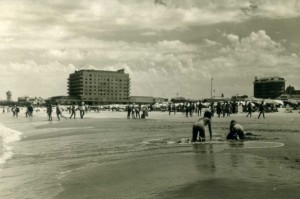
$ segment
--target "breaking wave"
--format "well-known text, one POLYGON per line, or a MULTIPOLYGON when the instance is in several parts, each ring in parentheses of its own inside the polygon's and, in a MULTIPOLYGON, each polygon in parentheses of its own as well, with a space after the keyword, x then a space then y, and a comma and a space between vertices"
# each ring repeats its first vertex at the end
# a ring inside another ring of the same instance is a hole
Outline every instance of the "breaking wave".
POLYGON ((13 149, 11 145, 11 143, 15 142, 20 140, 21 138, 22 133, 18 131, 11 129, 8 128, 0 124, 0 165, 3 164, 9 159, 13 156, 13 149))

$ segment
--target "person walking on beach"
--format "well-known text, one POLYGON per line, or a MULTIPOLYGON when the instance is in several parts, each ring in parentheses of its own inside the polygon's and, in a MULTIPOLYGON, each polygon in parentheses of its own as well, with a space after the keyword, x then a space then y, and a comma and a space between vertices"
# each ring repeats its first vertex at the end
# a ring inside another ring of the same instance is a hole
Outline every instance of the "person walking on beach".
POLYGON ((250 115, 251 118, 252 112, 252 105, 250 101, 247 105, 247 111, 249 113, 245 116, 248 117, 250 115))
POLYGON ((66 119, 67 121, 67 117, 63 116, 60 108, 58 102, 56 105, 56 114, 59 121, 60 121, 60 116, 66 119))
POLYGON ((244 131, 243 127, 234 120, 233 119, 230 123, 230 131, 227 136, 226 139, 233 140, 243 140, 244 138, 244 131))
POLYGON ((264 118, 265 118, 264 111, 264 102, 263 100, 259 106, 259 113, 258 120, 260 117, 262 113, 263 117, 264 118))
POLYGON ((20 112, 20 109, 18 105, 16 105, 15 110, 15 117, 18 117, 18 113, 20 112))
POLYGON ((72 117, 73 116, 75 120, 76 114, 76 108, 74 103, 71 107, 70 111, 71 110, 70 120, 72 117))
POLYGON ((47 109, 48 121, 52 121, 52 111, 53 111, 51 103, 49 103, 47 107, 47 109))
POLYGON ((27 110, 26 115, 30 117, 34 116, 33 115, 33 107, 30 103, 27 107, 27 110))

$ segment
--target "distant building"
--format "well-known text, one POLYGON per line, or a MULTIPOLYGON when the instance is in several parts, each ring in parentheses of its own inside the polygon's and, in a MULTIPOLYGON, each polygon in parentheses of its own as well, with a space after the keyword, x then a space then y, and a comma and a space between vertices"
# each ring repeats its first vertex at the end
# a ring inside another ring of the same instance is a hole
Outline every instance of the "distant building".
POLYGON ((289 85, 286 89, 285 94, 294 95, 300 95, 300 90, 296 90, 294 86, 289 85))
POLYGON ((296 90, 294 86, 289 85, 286 89, 284 94, 281 95, 277 98, 282 100, 295 99, 300 99, 300 90, 296 90))
POLYGON ((130 81, 129 74, 125 74, 124 69, 116 71, 91 70, 84 70, 76 71, 69 75, 68 82, 68 93, 70 97, 79 97, 83 101, 90 105, 105 104, 116 103, 120 103, 124 104, 129 102, 130 88, 130 81))
POLYGON ((268 77, 257 79, 259 78, 255 77, 255 81, 253 82, 254 86, 254 97, 258 98, 269 99, 267 98, 273 99, 277 98, 285 92, 285 79, 277 76, 275 77, 268 77))
POLYGON ((55 96, 48 98, 46 101, 47 104, 49 102, 54 105, 57 103, 63 105, 70 105, 74 104, 79 105, 79 104, 81 101, 82 100, 78 97, 62 96, 55 96))
POLYGON ((155 97, 154 99, 154 103, 159 103, 168 102, 168 98, 159 97, 155 97))
POLYGON ((154 102, 154 98, 149 96, 130 96, 129 101, 130 103, 141 104, 153 104, 154 102))
POLYGON ((45 100, 43 98, 39 97, 34 97, 24 96, 22 97, 18 97, 18 101, 17 101, 19 105, 31 104, 36 105, 41 105, 45 103, 45 100))

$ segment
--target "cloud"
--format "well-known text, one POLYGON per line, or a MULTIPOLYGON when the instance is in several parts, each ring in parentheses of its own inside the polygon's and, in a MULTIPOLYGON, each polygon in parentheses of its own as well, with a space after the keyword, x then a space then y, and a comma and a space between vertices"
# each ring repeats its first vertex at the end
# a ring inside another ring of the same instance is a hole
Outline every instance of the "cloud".
POLYGON ((0 1, 1 10, 0 15, 0 68, 6 76, 0 80, 0 89, 2 94, 10 87, 15 95, 35 95, 35 91, 43 96, 66 94, 66 83, 68 74, 80 69, 89 68, 104 70, 115 70, 123 68, 129 73, 132 79, 132 94, 139 95, 149 95, 149 91, 154 95, 160 96, 163 90, 166 95, 174 95, 174 90, 182 95, 201 96, 210 96, 210 79, 213 75, 216 88, 216 92, 241 93, 251 94, 253 77, 258 76, 282 75, 290 80, 300 84, 296 76, 299 72, 299 53, 286 48, 298 49, 298 44, 286 38, 275 38, 273 34, 256 28, 244 30, 242 26, 243 22, 253 19, 269 19, 292 18, 300 16, 299 1, 293 0, 286 1, 276 0, 253 0, 249 1, 231 0, 226 1, 204 0, 161 1, 135 0, 103 0, 53 1, 27 1, 0 1), (236 29, 241 30, 242 34, 237 31, 223 34, 226 24, 235 24, 236 29), (36 90, 32 89, 33 82, 39 82, 40 86, 36 90), (212 35, 211 29, 216 30, 212 35))
POLYGON ((17 101, 17 97, 23 96, 40 97, 40 96, 45 98, 50 96, 61 95, 66 95, 67 91, 67 79, 70 73, 75 71, 76 68, 72 65, 64 65, 58 62, 54 62, 42 65, 38 64, 35 61, 29 60, 22 63, 12 63, 8 65, 0 65, 2 77, 0 80, 0 90, 3 95, 7 90, 11 90, 13 94, 13 99, 17 101))

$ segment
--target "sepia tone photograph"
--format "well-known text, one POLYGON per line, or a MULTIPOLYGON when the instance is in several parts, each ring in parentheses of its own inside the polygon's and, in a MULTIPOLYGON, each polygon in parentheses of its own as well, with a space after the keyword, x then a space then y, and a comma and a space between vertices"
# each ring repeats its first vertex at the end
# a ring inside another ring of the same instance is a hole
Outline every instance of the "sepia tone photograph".
POLYGON ((9 0, 0 0, 0 199, 219 199, 295 199, 300 198, 300 0, 71 0, 9 0))

